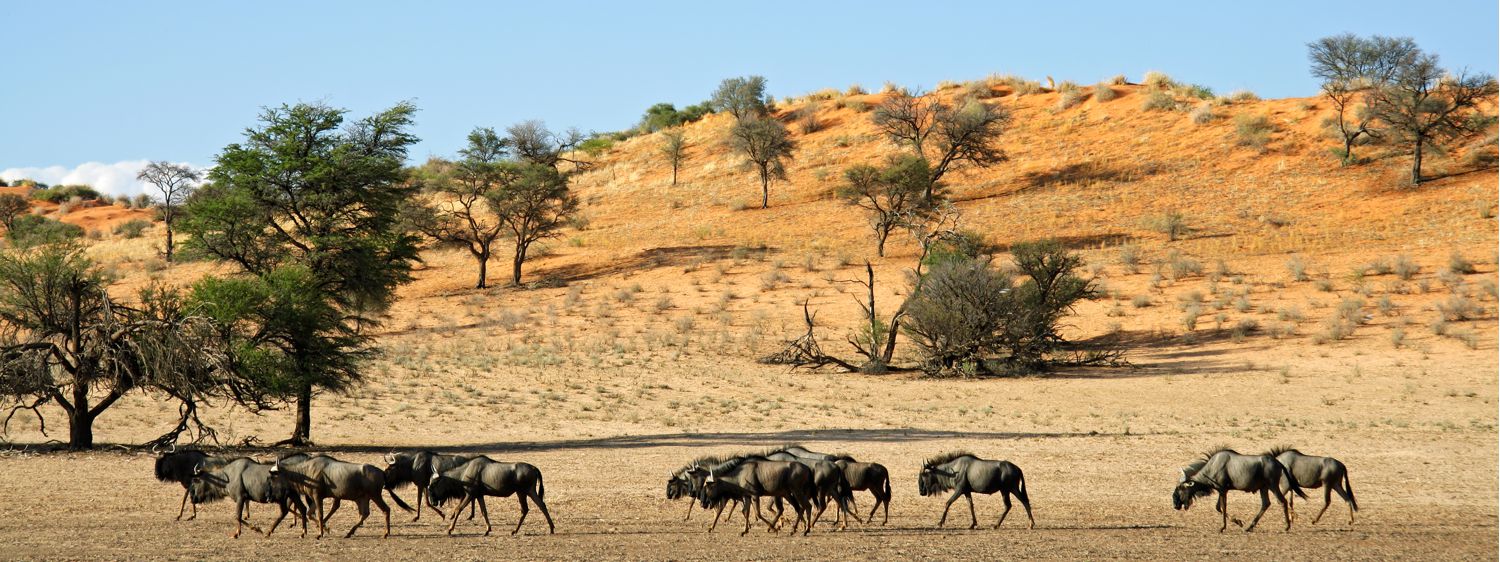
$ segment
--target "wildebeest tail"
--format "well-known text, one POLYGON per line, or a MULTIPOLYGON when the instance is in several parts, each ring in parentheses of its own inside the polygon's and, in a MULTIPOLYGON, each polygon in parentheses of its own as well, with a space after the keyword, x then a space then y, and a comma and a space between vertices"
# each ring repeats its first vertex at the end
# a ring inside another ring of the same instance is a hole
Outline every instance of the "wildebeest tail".
POLYGON ((1027 493, 1026 480, 1023 472, 1018 471, 1018 475, 1019 483, 1018 490, 1020 498, 1025 502, 1029 503, 1029 497, 1027 493))
POLYGON ((1305 499, 1308 497, 1304 492, 1291 471, 1283 464, 1278 461, 1276 464, 1280 467, 1284 477, 1287 481, 1289 490, 1301 498, 1305 499))
POLYGON ((1346 470, 1343 475, 1344 485, 1345 490, 1348 494, 1349 498, 1349 502, 1352 510, 1357 512, 1359 509, 1352 486, 1346 470))
POLYGON ((537 497, 540 499, 545 500, 545 490, 543 476, 539 470, 537 473, 537 497))
POLYGON ((395 493, 393 488, 387 486, 386 491, 397 506, 408 512, 416 511, 407 504, 395 493))
POLYGON ((886 498, 890 498, 892 495, 892 489, 889 476, 887 475, 883 484, 885 496, 886 498))

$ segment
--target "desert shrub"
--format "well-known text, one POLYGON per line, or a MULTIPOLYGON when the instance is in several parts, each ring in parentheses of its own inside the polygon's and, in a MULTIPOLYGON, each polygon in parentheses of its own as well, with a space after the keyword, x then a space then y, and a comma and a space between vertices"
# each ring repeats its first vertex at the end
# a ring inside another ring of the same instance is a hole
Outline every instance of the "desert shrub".
POLYGON ((1435 307, 1442 317, 1449 321, 1461 321, 1470 320, 1482 317, 1484 311, 1483 307, 1465 295, 1459 294, 1449 295, 1445 300, 1436 303, 1435 307))
POLYGON ((1395 304, 1389 295, 1382 295, 1376 302, 1376 306, 1382 315, 1390 316, 1395 314, 1395 304))
POLYGON ((1274 128, 1268 117, 1264 115, 1241 114, 1236 116, 1234 120, 1237 138, 1240 145, 1258 148, 1263 148, 1270 142, 1270 135, 1274 128))
POLYGON ((809 103, 797 111, 797 122, 802 134, 810 134, 818 131, 822 129, 822 124, 817 115, 820 108, 819 104, 815 103, 809 103))
POLYGON ((1088 95, 1075 88, 1070 90, 1066 90, 1062 92, 1059 98, 1057 106, 1058 111, 1066 110, 1081 103, 1087 99, 1088 95))
POLYGON ((580 143, 577 148, 591 157, 596 158, 603 154, 612 148, 615 142, 607 136, 596 136, 580 143))
POLYGON ((151 226, 151 222, 140 219, 133 219, 116 225, 113 230, 114 234, 122 236, 129 239, 133 239, 141 237, 144 231, 151 226))
POLYGON ((1401 326, 1397 325, 1392 327, 1389 333, 1389 338, 1393 347, 1398 348, 1403 347, 1405 341, 1406 335, 1405 329, 1401 326))
POLYGON ((862 85, 855 83, 857 84, 851 84, 845 91, 845 95, 848 96, 865 95, 869 93, 862 85))
POLYGON ((1146 95, 1142 103, 1142 109, 1150 111, 1169 111, 1178 109, 1178 103, 1175 98, 1163 91, 1153 91, 1146 95))
POLYGON ((769 271, 761 277, 761 286, 762 290, 772 290, 782 284, 791 281, 786 273, 777 268, 769 271))
POLYGON ((100 194, 90 186, 84 185, 61 185, 33 191, 31 195, 33 199, 55 203, 59 203, 70 200, 76 197, 80 200, 90 200, 97 199, 100 194))
POLYGON ((1212 100, 1214 96, 1212 89, 1206 86, 1198 84, 1187 84, 1178 86, 1173 88, 1173 94, 1184 97, 1195 98, 1203 100, 1212 100))
POLYGON ((1168 256, 1168 263, 1173 281, 1193 275, 1201 275, 1203 268, 1201 263, 1184 255, 1180 251, 1173 249, 1168 256))
POLYGON ((14 246, 23 247, 60 243, 79 238, 85 235, 84 229, 76 225, 65 223, 39 215, 24 215, 14 219, 12 226, 6 234, 14 246))
POLYGON ((1450 255, 1447 270, 1452 273, 1457 274, 1471 274, 1477 271, 1473 263, 1469 261, 1458 251, 1454 250, 1450 255))
POLYGON ((1191 230, 1185 217, 1181 212, 1172 211, 1147 219, 1146 224, 1147 228, 1168 235, 1169 241, 1175 241, 1186 236, 1191 230))
POLYGON ((1325 278, 1319 278, 1314 283, 1315 289, 1321 292, 1332 292, 1334 289, 1334 285, 1331 279, 1325 278))
POLYGON ((964 229, 957 231, 933 243, 930 248, 925 262, 929 267, 942 263, 960 261, 969 261, 980 258, 989 252, 990 248, 983 234, 977 231, 964 229))
POLYGON ((1250 102, 1259 101, 1260 99, 1254 92, 1241 89, 1230 93, 1227 97, 1230 101, 1237 102, 1250 102))
POLYGON ((1200 306, 1196 305, 1190 305, 1184 309, 1182 320, 1182 325, 1185 331, 1190 332, 1195 331, 1198 319, 1202 312, 1200 306))
POLYGON ((1212 105, 1208 103, 1199 103, 1189 114, 1190 120, 1195 124, 1206 124, 1212 121, 1215 117, 1213 110, 1212 105))
POLYGON ((1130 273, 1138 273, 1141 261, 1140 248, 1134 244, 1125 244, 1120 247, 1120 253, 1119 260, 1122 265, 1127 268, 1130 273))
POLYGON ((1286 266, 1293 281, 1300 282, 1310 279, 1307 273, 1307 263, 1300 255, 1294 255, 1286 260, 1286 266))
POLYGON ((1259 322, 1254 319, 1245 318, 1238 321, 1231 329, 1231 337, 1236 341, 1243 340, 1246 336, 1259 330, 1259 322))
POLYGON ((133 207, 139 209, 147 209, 154 205, 154 200, 150 195, 142 193, 133 198, 133 207))
POLYGON ((1167 74, 1161 72, 1152 70, 1145 73, 1142 83, 1147 86, 1157 89, 1168 89, 1176 84, 1167 74))
POLYGON ((1093 97, 1098 102, 1106 102, 1118 98, 1118 93, 1113 90, 1110 86, 1110 84, 1101 82, 1093 87, 1093 97))
POLYGON ((953 260, 934 265, 915 288, 908 302, 908 321, 904 326, 916 344, 926 372, 933 375, 949 375, 961 373, 994 374, 993 364, 1005 369, 1043 370, 1067 344, 1059 332, 1062 317, 1071 312, 1076 301, 1096 295, 1090 282, 1075 274, 1083 261, 1055 241, 1015 244, 1012 249, 1019 284, 1009 274, 993 269, 986 259, 953 260))
POLYGON ((1131 302, 1133 307, 1138 308, 1146 308, 1152 306, 1152 301, 1149 295, 1142 294, 1133 297, 1131 302))

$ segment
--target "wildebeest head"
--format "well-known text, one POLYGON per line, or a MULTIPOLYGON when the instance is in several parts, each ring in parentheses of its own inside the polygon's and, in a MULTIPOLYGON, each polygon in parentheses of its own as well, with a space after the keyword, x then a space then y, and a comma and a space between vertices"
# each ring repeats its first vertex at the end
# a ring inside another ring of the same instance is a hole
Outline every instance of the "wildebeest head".
POLYGON ((227 497, 227 480, 221 475, 207 469, 206 462, 201 461, 192 468, 192 477, 188 487, 189 496, 194 504, 201 504, 211 502, 227 497))
POLYGON ((951 480, 956 474, 940 467, 924 467, 918 477, 919 491, 920 496, 927 496, 937 494, 952 488, 951 480))
POLYGON ((427 488, 427 502, 430 507, 440 507, 449 502, 462 498, 465 493, 463 484, 457 479, 434 472, 429 480, 427 488))
POLYGON ((1212 494, 1212 490, 1209 486, 1191 479, 1188 471, 1184 469, 1179 483, 1174 489, 1172 496, 1174 510, 1188 510, 1196 498, 1212 494))
POLYGON ((691 494, 690 483, 681 475, 675 475, 668 479, 666 486, 666 495, 667 499, 675 500, 691 494))
POLYGON ((698 488, 697 498, 702 508, 709 509, 727 501, 729 495, 727 486, 715 476, 711 470, 702 470, 706 474, 698 488))
POLYGON ((414 469, 414 456, 410 454, 400 454, 392 452, 383 457, 386 465, 384 469, 386 489, 393 489, 405 484, 413 484, 416 477, 414 469))

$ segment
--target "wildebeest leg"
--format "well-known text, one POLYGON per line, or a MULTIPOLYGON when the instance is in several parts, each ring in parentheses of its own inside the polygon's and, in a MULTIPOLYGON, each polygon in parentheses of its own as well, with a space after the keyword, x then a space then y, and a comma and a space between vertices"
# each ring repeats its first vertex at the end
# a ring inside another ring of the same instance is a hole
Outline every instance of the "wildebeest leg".
POLYGON ((695 501, 689 501, 689 507, 687 512, 687 516, 685 517, 684 521, 689 521, 694 508, 695 501))
POLYGON ((769 528, 768 532, 778 532, 782 524, 782 518, 784 514, 784 506, 781 498, 778 497, 773 500, 774 513, 773 517, 769 520, 761 516, 760 505, 760 498, 756 497, 754 500, 756 504, 756 513, 758 518, 768 524, 769 528))
POLYGON ((382 538, 388 538, 390 535, 390 517, 391 509, 384 501, 377 492, 372 500, 375 504, 383 513, 385 521, 385 530, 382 538))
POLYGON ((356 504, 360 518, 351 528, 346 534, 344 538, 351 538, 366 520, 370 512, 369 500, 366 499, 356 500, 356 504))
POLYGON ((1007 491, 1002 491, 1001 496, 1004 504, 1004 508, 994 528, 998 530, 1008 514, 1008 513, 1012 508, 1012 503, 1010 497, 1010 493, 1007 491))
POLYGON ((237 539, 240 535, 245 522, 243 512, 245 505, 244 499, 236 502, 235 509, 236 527, 236 531, 230 536, 237 539))
POLYGON ((326 519, 324 515, 323 504, 323 496, 319 495, 314 497, 314 500, 317 504, 317 511, 316 515, 319 522, 319 534, 314 538, 321 539, 326 532, 326 519))
POLYGON ((473 501, 473 497, 467 495, 454 511, 454 515, 451 519, 450 525, 446 533, 451 536, 458 520, 461 515, 463 508, 473 501))
POLYGON ((489 536, 492 531, 492 527, 490 519, 488 516, 487 507, 484 497, 481 495, 478 500, 479 509, 486 526, 486 530, 483 536, 489 536))
POLYGON ((972 500, 972 493, 967 493, 965 494, 971 514, 971 524, 970 529, 977 529, 977 516, 975 510, 974 503, 972 500))
MULTIPOLYGON (((182 520, 182 518, 187 509, 190 492, 187 487, 184 487, 184 494, 183 494, 179 513, 174 520, 182 520)), ((196 502, 193 505, 193 517, 188 519, 191 520, 196 517, 196 502)))
POLYGON ((824 512, 828 504, 827 497, 824 495, 820 494, 815 501, 817 505, 817 510, 810 523, 809 526, 816 523, 824 512))
MULTIPOLYGON (((469 513, 468 520, 473 520, 475 516, 475 505, 471 504, 469 509, 469 513)), ((482 503, 482 496, 480 499, 482 503)))
MULTIPOLYGON (((716 527, 720 519, 720 516, 725 509, 725 507, 729 505, 729 502, 725 501, 720 504, 715 516, 714 520, 708 532, 712 533, 716 527)), ((731 510, 731 518, 733 513, 731 510)))
POLYGON ((328 520, 338 511, 341 505, 341 499, 335 497, 331 508, 323 520, 326 522, 328 520))
POLYGON ((540 493, 532 493, 528 491, 528 493, 541 511, 549 526, 549 534, 555 534, 555 525, 552 518, 550 516, 550 511, 545 503, 544 499, 540 493))
POLYGON ((521 514, 516 527, 511 534, 514 535, 518 533, 529 511, 529 506, 527 500, 527 494, 523 493, 516 493, 520 506, 521 514))
MULTIPOLYGON (((1325 487, 1324 488, 1324 495, 1325 503, 1313 520, 1312 524, 1316 525, 1328 508, 1331 502, 1331 496, 1335 485, 1330 485, 1325 487)), ((1293 497, 1295 494, 1291 494, 1293 497)))
POLYGON ((269 537, 284 519, 291 510, 284 499, 278 504, 280 507, 280 513, 269 529, 265 532, 265 536, 269 537))
MULTIPOLYGON (((1245 532, 1251 532, 1255 527, 1263 515, 1270 505, 1269 491, 1263 487, 1260 492, 1261 501, 1261 506, 1256 515, 1252 520, 1249 526, 1245 528, 1245 532)), ((1288 516, 1288 529, 1290 525, 1289 514, 1288 516)), ((1283 501, 1283 507, 1285 507, 1285 502, 1283 501)))
POLYGON ((1223 520, 1220 531, 1221 533, 1227 529, 1228 520, 1227 507, 1227 492, 1224 490, 1219 490, 1219 498, 1215 508, 1221 513, 1223 520))
POLYGON ((878 509, 880 508, 882 501, 879 495, 876 493, 874 503, 868 517, 867 516, 866 521, 873 522, 873 517, 878 509))
POLYGON ((1351 526, 1354 522, 1354 513, 1357 504, 1354 502, 1352 490, 1348 488, 1347 477, 1345 477, 1345 482, 1333 489, 1345 501, 1349 511, 1349 523, 1351 526))
MULTIPOLYGON (((745 526, 740 536, 745 536, 749 531, 751 527, 750 513, 751 505, 751 501, 747 500, 742 503, 742 514, 745 522, 745 526)), ((757 514, 757 518, 765 519, 760 516, 760 508, 758 500, 755 503, 755 507, 757 514)))
POLYGON ((945 508, 939 523, 940 528, 944 526, 947 517, 952 504, 962 495, 959 491, 955 490, 945 504, 945 508))

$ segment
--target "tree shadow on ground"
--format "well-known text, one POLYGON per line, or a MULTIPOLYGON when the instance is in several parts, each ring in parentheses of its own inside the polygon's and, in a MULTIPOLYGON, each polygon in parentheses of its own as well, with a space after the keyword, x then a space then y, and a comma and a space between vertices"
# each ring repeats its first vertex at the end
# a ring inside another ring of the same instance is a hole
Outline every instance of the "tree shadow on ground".
POLYGON ((634 255, 610 260, 604 265, 582 264, 572 264, 539 271, 538 276, 567 283, 589 280, 602 277, 667 267, 682 267, 690 264, 729 259, 744 258, 763 259, 778 250, 768 247, 755 248, 730 245, 699 245, 650 248, 634 255))

